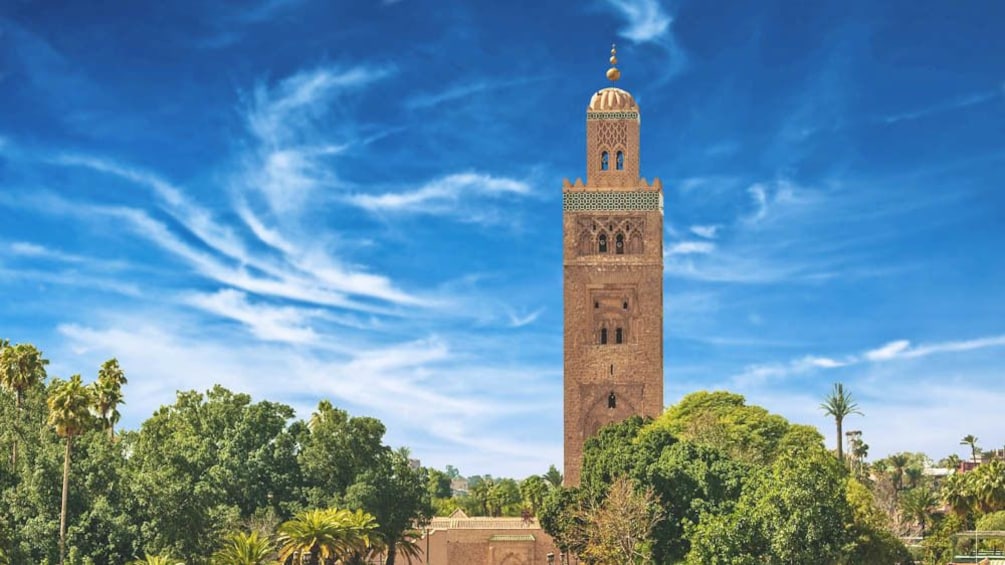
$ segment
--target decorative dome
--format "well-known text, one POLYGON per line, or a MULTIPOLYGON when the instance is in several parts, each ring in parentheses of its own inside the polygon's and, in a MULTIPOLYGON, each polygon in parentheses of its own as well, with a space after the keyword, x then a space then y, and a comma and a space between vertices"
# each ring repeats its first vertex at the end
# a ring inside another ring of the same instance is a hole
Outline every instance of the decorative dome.
POLYGON ((624 90, 614 87, 609 87, 601 90, 594 94, 589 104, 588 111, 638 111, 638 107, 634 99, 630 93, 624 90))

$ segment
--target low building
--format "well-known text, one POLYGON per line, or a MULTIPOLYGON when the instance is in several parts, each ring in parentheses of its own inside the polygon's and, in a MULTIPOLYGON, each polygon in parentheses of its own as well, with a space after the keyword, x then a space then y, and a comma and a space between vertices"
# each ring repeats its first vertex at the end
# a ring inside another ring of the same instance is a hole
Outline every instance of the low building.
POLYGON ((562 556, 551 537, 542 530, 536 518, 482 517, 469 517, 459 508, 451 516, 434 518, 424 530, 419 549, 423 552, 417 565, 550 565, 576 565, 575 561, 562 556))

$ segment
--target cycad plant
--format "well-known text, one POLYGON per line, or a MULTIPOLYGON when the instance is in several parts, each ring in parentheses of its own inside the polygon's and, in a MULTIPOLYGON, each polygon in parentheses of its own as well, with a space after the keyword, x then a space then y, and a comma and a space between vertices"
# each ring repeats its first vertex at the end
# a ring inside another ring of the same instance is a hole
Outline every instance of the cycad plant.
POLYGON ((333 563, 355 553, 366 550, 371 544, 377 525, 372 515, 359 510, 353 511, 335 508, 303 511, 290 520, 279 525, 279 560, 286 565, 323 565, 333 563))
POLYGON ((224 539, 223 546, 212 557, 212 565, 263 565, 271 561, 275 553, 273 542, 266 537, 261 536, 258 532, 245 533, 239 532, 228 536, 224 539))

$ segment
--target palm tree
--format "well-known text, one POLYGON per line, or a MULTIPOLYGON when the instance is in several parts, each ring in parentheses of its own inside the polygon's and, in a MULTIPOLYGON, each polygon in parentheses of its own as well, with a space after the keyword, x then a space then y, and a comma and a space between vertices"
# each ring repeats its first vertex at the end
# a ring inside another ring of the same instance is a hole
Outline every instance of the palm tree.
POLYGON ((153 555, 145 554, 145 558, 131 561, 128 565, 185 565, 183 561, 180 561, 168 555, 153 555))
POLYGON ((976 472, 967 474, 973 477, 972 487, 978 503, 983 512, 988 513, 1005 509, 1005 462, 999 461, 993 461, 985 465, 982 465, 976 472))
POLYGON ((940 494, 942 499, 950 508, 955 515, 962 518, 975 506, 976 502, 975 495, 970 485, 973 473, 960 474, 956 473, 947 477, 942 485, 940 494))
POLYGON ((98 373, 97 381, 92 384, 94 397, 94 408, 102 424, 103 429, 107 430, 110 440, 114 440, 114 427, 120 419, 120 414, 117 409, 118 405, 123 404, 122 386, 128 382, 123 371, 119 366, 117 360, 113 358, 104 363, 98 373))
POLYGON ((549 485, 556 488, 562 486, 563 479, 563 475, 557 469, 554 465, 550 465, 548 472, 543 475, 542 476, 549 485))
POLYGON ((858 405, 853 399, 851 394, 846 392, 841 383, 835 383, 832 391, 819 406, 826 414, 834 418, 836 424, 837 438, 837 455, 840 462, 844 463, 842 440, 843 442, 842 427, 844 418, 852 414, 863 415, 858 409, 858 405))
POLYGON ((971 449, 973 462, 976 466, 977 462, 977 455, 979 451, 977 444, 978 438, 971 434, 967 434, 969 435, 964 436, 960 442, 961 445, 969 445, 971 449))
POLYGON ((212 555, 212 565, 265 565, 275 553, 273 543, 267 538, 260 536, 258 532, 245 533, 239 532, 226 537, 222 548, 212 555))
POLYGON ((944 468, 951 469, 955 470, 958 469, 961 462, 961 458, 957 454, 953 453, 948 456, 941 462, 944 468))
POLYGON ((923 469, 916 465, 911 465, 906 468, 904 473, 908 481, 909 488, 916 488, 922 479, 924 475, 923 469))
POLYGON ((906 492, 899 502, 901 510, 906 518, 919 524, 921 531, 921 536, 924 538, 927 521, 934 510, 937 503, 935 495, 929 490, 925 488, 915 488, 906 492))
MULTIPOLYGON (((17 411, 20 419, 24 392, 46 379, 45 365, 49 363, 32 344, 18 344, 10 347, 8 340, 2 340, 0 350, 0 387, 13 392, 17 411)), ((13 467, 17 464, 17 439, 16 435, 12 445, 11 460, 13 467)))
POLYGON ((289 565, 320 565, 324 563, 332 563, 357 551, 363 550, 371 545, 371 537, 377 525, 372 515, 359 510, 354 512, 342 509, 305 510, 290 520, 280 525, 278 529, 280 546, 279 559, 282 563, 289 565))
POLYGON ((60 564, 64 564, 67 507, 70 464, 73 438, 83 433, 92 422, 89 410, 92 401, 89 389, 83 385, 80 375, 73 375, 69 381, 58 381, 54 383, 47 401, 49 409, 48 423, 55 427, 57 435, 66 439, 64 462, 60 524, 60 564))
POLYGON ((893 484, 895 492, 902 490, 903 486, 903 480, 909 461, 909 457, 903 453, 892 455, 888 458, 892 469, 890 470, 891 476, 891 481, 893 484))

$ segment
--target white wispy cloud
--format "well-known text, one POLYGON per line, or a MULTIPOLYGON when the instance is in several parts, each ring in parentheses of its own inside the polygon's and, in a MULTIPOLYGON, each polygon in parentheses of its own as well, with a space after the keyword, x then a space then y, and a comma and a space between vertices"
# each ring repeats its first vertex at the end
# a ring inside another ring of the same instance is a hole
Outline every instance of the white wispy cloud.
POLYGON ((971 94, 959 97, 946 101, 938 103, 916 110, 888 115, 883 118, 883 122, 890 124, 922 118, 937 114, 966 108, 977 105, 997 99, 1001 97, 1003 93, 998 91, 985 91, 971 94))
POLYGON ((608 5, 614 9, 624 18, 626 25, 618 32, 621 36, 637 43, 643 43, 663 39, 668 35, 670 26, 673 20, 658 0, 606 0, 608 5))
POLYGON ((512 310, 508 312, 509 323, 510 327, 517 328, 528 325, 536 321, 543 312, 545 308, 540 308, 527 314, 518 314, 512 310))
POLYGON ((706 241, 685 241, 672 244, 667 251, 667 255, 678 255, 707 254, 712 253, 716 247, 714 243, 706 241))
POLYGON ((963 352, 980 349, 1005 346, 1005 335, 1000 335, 969 340, 924 344, 912 347, 908 340, 900 340, 889 343, 882 347, 868 352, 864 355, 871 361, 886 361, 898 359, 907 359, 923 357, 938 354, 963 352))
POLYGON ((253 146, 243 158, 242 171, 235 180, 235 189, 244 194, 253 193, 261 195, 272 213, 281 216, 300 213, 318 189, 335 187, 340 183, 330 160, 350 148, 356 140, 338 129, 329 118, 334 110, 340 107, 340 99, 343 95, 368 86, 393 74, 394 68, 387 66, 359 66, 347 68, 323 66, 313 69, 301 71, 273 85, 261 84, 255 88, 250 101, 244 111, 245 121, 253 146), (340 133, 347 139, 335 139, 340 133))
POLYGON ((318 336, 309 324, 310 319, 319 316, 320 312, 289 306, 271 306, 251 303, 246 293, 231 289, 225 289, 212 294, 202 293, 193 293, 184 298, 185 302, 211 313, 243 323, 253 335, 263 340, 291 343, 314 343, 318 336))
POLYGON ((958 353, 988 348, 1005 347, 1005 335, 997 335, 968 340, 931 343, 912 347, 909 340, 897 340, 859 354, 852 354, 837 358, 813 355, 807 355, 787 362, 750 365, 732 379, 734 383, 743 386, 773 378, 783 378, 818 370, 829 370, 858 365, 884 363, 902 360, 919 358, 942 354, 958 353))
POLYGON ((387 302, 392 306, 397 305, 429 307, 434 303, 397 289, 387 277, 345 268, 322 253, 307 251, 301 256, 292 258, 292 263, 276 263, 262 257, 222 256, 196 247, 187 242, 164 223, 154 218, 144 210, 121 206, 107 206, 69 201, 53 194, 36 194, 21 198, 18 204, 31 206, 41 213, 76 217, 84 221, 100 224, 111 220, 139 235, 162 250, 186 262, 200 275, 213 281, 250 293, 296 300, 314 304, 373 313, 394 314, 392 308, 354 299, 350 295, 387 302))
POLYGON ((411 110, 424 109, 450 102, 467 98, 482 93, 535 83, 545 79, 541 77, 525 77, 511 80, 478 79, 463 83, 454 84, 438 92, 429 92, 412 94, 404 102, 405 106, 411 110))
POLYGON ((756 222, 765 218, 767 214, 767 194, 764 185, 758 183, 751 186, 747 189, 755 204, 756 208, 754 214, 750 217, 751 221, 756 222))
POLYGON ((886 344, 879 348, 871 350, 865 353, 865 359, 872 361, 883 361, 893 359, 902 354, 909 347, 910 343, 908 340, 898 340, 886 344))
POLYGON ((717 233, 721 226, 719 225, 693 225, 688 229, 694 234, 707 239, 716 239, 717 233))
MULTIPOLYGON (((347 202, 372 212, 384 213, 429 214, 453 216, 465 221, 485 220, 487 217, 467 206, 459 206, 464 202, 471 202, 473 197, 503 198, 509 196, 521 197, 530 194, 531 188, 527 182, 505 177, 498 177, 487 174, 474 172, 457 173, 435 179, 413 190, 375 195, 365 194, 356 194, 347 198, 347 202)), ((484 201, 479 201, 478 206, 484 206, 484 201)))

